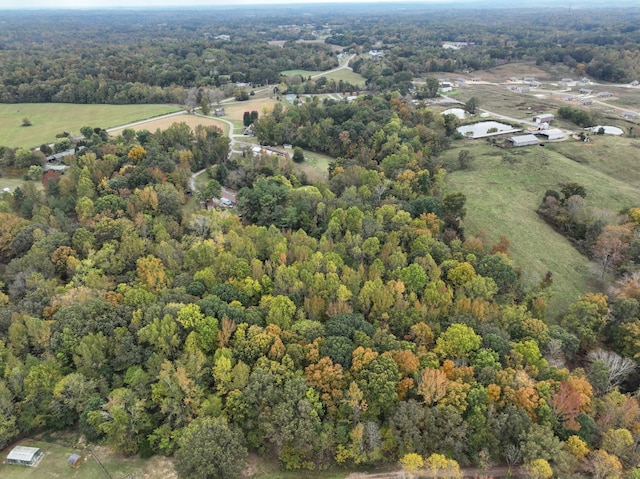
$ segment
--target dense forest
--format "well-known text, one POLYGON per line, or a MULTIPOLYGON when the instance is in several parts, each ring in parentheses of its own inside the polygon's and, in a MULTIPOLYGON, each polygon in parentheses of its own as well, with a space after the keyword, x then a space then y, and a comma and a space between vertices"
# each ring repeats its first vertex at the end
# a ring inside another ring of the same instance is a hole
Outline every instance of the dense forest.
POLYGON ((351 102, 314 98, 294 106, 277 105, 254 120, 257 140, 266 145, 286 143, 332 156, 326 183, 311 184, 290 159, 264 153, 231 154, 229 139, 218 128, 177 123, 162 131, 131 130, 111 138, 99 125, 82 128, 82 138, 59 138, 56 150, 76 147, 64 173, 43 172, 44 152, 1 146, 2 171, 37 179, 0 195, 0 448, 39 431, 77 429, 89 440, 125 454, 172 456, 180 478, 237 478, 250 451, 293 471, 400 463, 407 471, 424 466, 440 476, 460 477, 460 467, 519 466, 531 478, 640 478, 640 408, 636 360, 640 355, 640 208, 627 209, 607 224, 585 214, 585 188, 574 182, 544 193, 538 213, 596 261, 612 282, 607 292, 586 293, 558 316, 547 310, 552 274, 529 287, 509 255, 509 238, 492 243, 464 231, 466 196, 446 186, 447 171, 466 166, 463 152, 457 165, 443 164, 440 155, 459 139, 454 115, 442 115, 402 95, 407 82, 451 61, 454 70, 542 56, 542 61, 583 62, 586 72, 614 54, 623 79, 631 78, 637 53, 633 14, 580 12, 575 24, 569 14, 552 16, 532 30, 530 17, 479 15, 472 25, 440 9, 429 15, 341 18, 326 13, 299 21, 275 15, 248 19, 238 16, 175 14, 173 23, 160 14, 116 13, 109 26, 89 14, 79 23, 61 13, 11 14, 0 34, 1 101, 125 102, 183 101, 190 88, 218 87, 220 82, 279 82, 282 68, 328 69, 338 64, 329 43, 355 50, 384 47, 384 59, 355 61, 353 67, 367 78, 370 91, 351 102), (236 209, 204 209, 201 200, 219 195, 221 185, 238 191, 236 209), (273 45, 268 40, 293 40, 327 30, 326 43, 273 45), (190 176, 206 168, 206 191, 191 191, 190 176), (477 47, 458 50, 441 49, 441 41, 472 41, 477 47), (570 54, 599 41, 590 59, 570 54))
MULTIPOLYGON (((628 278, 611 297, 587 293, 555 323, 546 316, 547 277, 531 290, 523 290, 508 253, 508 240, 486 245, 481 238, 463 236, 464 195, 444 188, 445 170, 432 158, 450 140, 443 120, 392 95, 361 98, 350 105, 312 102, 301 106, 295 113, 334 126, 341 143, 354 150, 332 165, 329 184, 306 185, 290 161, 273 156, 227 158, 228 143, 214 127, 192 130, 183 123, 157 133, 128 131, 113 140, 93 135, 62 177, 50 176, 43 193, 31 183, 2 198, 0 257, 6 265, 0 317, 2 373, 0 396, 2 408, 1 445, 38 430, 78 427, 89 438, 128 454, 175 454, 177 469, 183 477, 205 477, 201 470, 214 463, 217 477, 234 477, 249 450, 278 458, 285 469, 310 469, 394 461, 412 454, 448 458, 460 465, 509 462, 538 468, 545 460, 559 476, 634 468, 638 462, 635 443, 640 407, 635 397, 617 392, 634 368, 640 342, 637 281, 628 278), (210 179, 241 188, 238 203, 246 223, 227 211, 184 211, 189 174, 204 152, 214 165, 210 179), (366 112, 371 131, 360 139, 341 126, 366 112)), ((620 228, 630 242, 640 218, 634 209, 620 228)), ((5 150, 5 165, 25 153, 5 150)), ((258 122, 277 122, 278 111, 258 122)), ((629 269, 635 256, 625 256, 629 269)))
MULTIPOLYGON (((373 49, 384 51, 384 57, 361 57, 353 62, 353 70, 365 76, 369 89, 406 91, 414 78, 434 72, 468 72, 511 62, 530 61, 564 64, 597 80, 628 83, 639 78, 640 12, 634 9, 555 11, 551 16, 546 9, 505 9, 497 17, 494 10, 434 9, 424 5, 414 4, 391 13, 373 8, 367 12, 347 6, 309 12, 301 7, 278 10, 271 7, 255 7, 255 16, 241 10, 176 11, 169 17, 163 12, 114 11, 75 13, 54 11, 46 12, 4 12, 0 37, 0 102, 129 103, 188 103, 198 95, 207 94, 219 100, 217 90, 237 84, 279 84, 281 71, 299 69, 319 72, 337 66, 336 46, 348 52, 365 53, 373 49), (468 47, 452 49, 442 47, 444 42, 463 42, 468 47)), ((307 92, 314 93, 326 86, 321 84, 307 92)), ((341 91, 353 89, 346 84, 341 91)))

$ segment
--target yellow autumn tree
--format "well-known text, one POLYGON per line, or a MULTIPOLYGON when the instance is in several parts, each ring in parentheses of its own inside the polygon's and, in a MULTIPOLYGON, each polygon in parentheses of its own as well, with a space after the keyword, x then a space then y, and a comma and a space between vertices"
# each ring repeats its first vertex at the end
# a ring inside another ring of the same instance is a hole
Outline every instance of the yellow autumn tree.
POLYGON ((414 473, 415 473, 424 467, 424 462, 423 458, 418 454, 414 453, 408 453, 403 456, 399 461, 401 466, 407 477, 413 477, 414 473))
POLYGON ((127 156, 130 159, 137 162, 145 158, 147 153, 145 149, 141 146, 133 146, 129 151, 127 156))
POLYGON ((148 255, 138 259, 136 263, 137 267, 136 272, 138 280, 151 291, 158 291, 165 288, 170 284, 170 280, 167 275, 162 261, 158 258, 152 255, 148 255))

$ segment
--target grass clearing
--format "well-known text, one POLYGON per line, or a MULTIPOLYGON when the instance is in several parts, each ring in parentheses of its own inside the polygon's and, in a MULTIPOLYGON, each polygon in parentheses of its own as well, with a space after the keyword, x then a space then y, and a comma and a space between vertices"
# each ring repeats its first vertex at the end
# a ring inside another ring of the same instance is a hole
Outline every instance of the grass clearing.
POLYGON ((7 188, 13 193, 17 187, 22 187, 27 181, 17 178, 12 178, 0 177, 0 194, 7 188))
MULTIPOLYGON (((522 266, 525 272, 525 285, 529 287, 537 282, 548 271, 553 272, 552 298, 550 302, 550 314, 554 315, 562 311, 579 296, 596 285, 588 284, 589 262, 568 241, 539 218, 535 211, 547 189, 559 189, 559 183, 575 181, 585 186, 587 193, 587 206, 594 205, 617 212, 624 206, 640 205, 640 189, 622 180, 609 175, 601 165, 598 169, 594 166, 568 158, 552 147, 528 147, 515 150, 502 150, 482 143, 466 140, 461 148, 448 151, 445 156, 445 161, 454 161, 460 149, 468 149, 474 158, 468 170, 452 172, 447 178, 449 191, 462 191, 467 197, 467 217, 464 223, 467 236, 479 233, 485 235, 490 244, 496 242, 502 234, 509 239, 511 256, 515 263, 522 266), (512 162, 504 161, 504 157, 513 158, 512 162)), ((587 145, 577 142, 564 142, 572 147, 575 157, 579 157, 587 145)), ((615 159, 610 157, 606 160, 615 163, 615 159)))
POLYGON ((180 110, 176 107, 168 105, 102 105, 52 104, 26 104, 0 104, 0 145, 15 147, 35 147, 41 144, 55 142, 55 135, 65 131, 74 134, 79 134, 80 128, 86 126, 109 128, 148 118, 154 117, 180 110), (27 127, 21 127, 23 118, 29 118, 33 126, 27 127))
POLYGON ((356 73, 349 69, 342 69, 329 73, 325 75, 328 79, 334 79, 337 83, 341 80, 352 84, 361 87, 365 86, 366 79, 360 74, 356 73))
POLYGON ((293 69, 295 70, 289 70, 283 71, 282 70, 281 75, 286 76, 292 76, 299 75, 305 78, 309 77, 310 76, 322 74, 322 71, 310 71, 298 69, 293 69))
MULTIPOLYGON (((81 449, 54 442, 47 442, 30 439, 20 441, 20 445, 41 448, 45 455, 38 467, 29 467, 13 465, 0 464, 0 476, 4 479, 64 479, 68 478, 79 479, 109 479, 100 465, 87 449, 81 449), (84 459, 77 468, 70 467, 67 463, 67 459, 73 453, 81 455, 84 459)), ((131 458, 110 453, 105 447, 95 447, 94 451, 113 479, 133 478, 138 479, 178 479, 170 459, 163 457, 155 457, 148 459, 141 459, 136 456, 131 458)), ((2 451, 3 461, 13 446, 2 451)))
POLYGON ((306 150, 304 150, 305 161, 295 165, 296 169, 305 173, 308 179, 312 183, 326 183, 328 180, 328 171, 329 163, 335 159, 333 157, 306 150))
POLYGON ((328 79, 334 79, 337 83, 341 80, 363 88, 366 82, 365 78, 361 75, 352 71, 351 69, 345 68, 334 71, 329 71, 325 73, 321 71, 291 70, 281 72, 282 75, 289 76, 299 75, 306 79, 310 76, 319 78, 320 77, 325 77, 328 79))

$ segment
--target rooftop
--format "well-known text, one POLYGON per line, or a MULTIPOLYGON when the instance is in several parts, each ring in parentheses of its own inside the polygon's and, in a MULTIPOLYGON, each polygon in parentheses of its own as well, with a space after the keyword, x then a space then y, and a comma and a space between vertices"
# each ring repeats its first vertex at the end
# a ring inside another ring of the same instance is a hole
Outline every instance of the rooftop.
POLYGON ((15 460, 28 462, 32 460, 35 455, 39 453, 40 448, 34 447, 20 446, 16 446, 11 450, 7 456, 7 460, 15 460))

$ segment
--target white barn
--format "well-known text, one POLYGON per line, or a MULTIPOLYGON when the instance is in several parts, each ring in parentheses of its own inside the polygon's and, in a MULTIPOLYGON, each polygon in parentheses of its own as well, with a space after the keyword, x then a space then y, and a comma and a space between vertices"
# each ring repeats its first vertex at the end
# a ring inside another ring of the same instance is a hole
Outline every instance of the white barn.
POLYGON ((564 138, 565 136, 563 132, 561 130, 557 129, 550 129, 546 130, 542 130, 537 133, 541 135, 547 137, 548 140, 559 140, 564 138))
POLYGON ((509 141, 511 141, 514 147, 520 147, 524 146, 537 145, 539 142, 538 138, 532 134, 525 135, 515 136, 509 138, 509 141))
POLYGON ((44 452, 39 448, 35 447, 17 446, 11 450, 7 456, 6 463, 8 464, 28 466, 34 467, 37 466, 44 456, 44 452))
POLYGON ((545 123, 551 123, 554 119, 555 118, 553 114, 541 114, 533 117, 532 120, 533 121, 540 124, 545 123))

